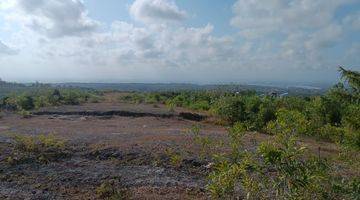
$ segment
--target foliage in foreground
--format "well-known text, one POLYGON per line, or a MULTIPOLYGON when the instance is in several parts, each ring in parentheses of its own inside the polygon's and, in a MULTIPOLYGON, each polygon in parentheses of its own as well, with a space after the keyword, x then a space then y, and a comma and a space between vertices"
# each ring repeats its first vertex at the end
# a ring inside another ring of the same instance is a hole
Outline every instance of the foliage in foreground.
POLYGON ((209 176, 209 182, 207 189, 210 193, 213 199, 231 199, 235 198, 252 199, 355 199, 360 197, 360 180, 358 176, 353 178, 338 176, 334 172, 335 167, 331 161, 314 155, 298 143, 298 138, 299 133, 297 129, 289 129, 288 126, 283 126, 277 130, 272 141, 262 143, 258 146, 256 151, 249 150, 244 147, 243 139, 246 134, 246 129, 244 125, 240 123, 236 123, 229 131, 228 139, 229 137, 228 148, 231 150, 226 153, 218 154, 213 155, 214 166, 209 176))

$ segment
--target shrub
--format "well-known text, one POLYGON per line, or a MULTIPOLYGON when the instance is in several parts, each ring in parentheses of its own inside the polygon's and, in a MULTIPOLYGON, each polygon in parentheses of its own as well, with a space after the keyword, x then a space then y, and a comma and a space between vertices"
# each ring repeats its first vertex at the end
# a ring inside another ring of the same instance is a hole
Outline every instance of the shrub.
POLYGON ((12 162, 9 164, 15 164, 34 160, 40 163, 47 163, 51 161, 55 161, 62 158, 66 157, 68 154, 65 148, 65 141, 58 138, 51 134, 50 135, 30 136, 15 134, 10 137, 14 140, 14 149, 13 156, 10 156, 8 160, 12 162))
POLYGON ((201 101, 197 101, 191 104, 190 104, 189 108, 195 110, 205 110, 205 111, 210 109, 210 105, 209 105, 208 101, 202 100, 201 101))
POLYGON ((164 153, 165 153, 166 156, 169 160, 169 164, 174 167, 177 168, 179 168, 180 167, 183 160, 183 157, 181 153, 177 152, 173 149, 171 148, 167 148, 164 153))
POLYGON ((193 126, 189 132, 193 138, 194 143, 201 148, 199 150, 200 159, 205 159, 210 157, 214 151, 218 146, 221 146, 221 141, 220 141, 217 143, 212 139, 208 136, 204 136, 200 134, 200 127, 195 125, 196 126, 193 126))
POLYGON ((210 193, 214 200, 215 199, 223 199, 232 197, 234 193, 235 187, 235 186, 239 180, 241 175, 243 171, 240 165, 236 164, 233 164, 225 160, 220 160, 222 161, 217 161, 212 173, 210 173, 209 177, 210 183, 209 183, 206 188, 210 193))
POLYGON ((297 134, 307 134, 308 126, 308 122, 303 114, 298 111, 292 111, 284 109, 281 109, 276 112, 276 120, 274 121, 269 122, 267 126, 267 131, 272 134, 276 134, 278 132, 284 133, 285 132, 297 134))
POLYGON ((345 144, 353 147, 357 149, 360 149, 360 105, 350 105, 347 109, 345 115, 343 119, 343 123, 345 127, 345 135, 344 139, 345 144))
POLYGON ((327 140, 333 142, 339 143, 343 142, 345 132, 343 128, 339 127, 336 127, 329 124, 327 124, 319 129, 318 134, 317 136, 322 139, 327 140))
POLYGON ((124 188, 118 188, 120 187, 118 181, 114 180, 110 180, 108 181, 102 182, 100 186, 96 188, 96 194, 99 199, 114 200, 124 200, 129 198, 129 196, 127 192, 124 188))
POLYGON ((56 89, 52 91, 52 93, 47 96, 48 100, 48 102, 52 105, 60 105, 63 98, 59 90, 57 89, 56 89))
POLYGON ((231 150, 231 158, 233 161, 234 162, 238 161, 243 155, 243 148, 242 150, 243 142, 243 138, 246 133, 246 127, 243 123, 237 122, 228 130, 229 143, 231 150))
POLYGON ((156 93, 152 94, 150 94, 146 95, 144 100, 146 104, 147 103, 150 104, 159 103, 160 101, 160 95, 156 93))
POLYGON ((166 104, 166 106, 170 112, 174 112, 176 107, 176 104, 172 101, 167 101, 166 104))
POLYGON ((328 123, 335 126, 341 124, 342 116, 344 108, 345 109, 343 104, 340 100, 329 95, 327 96, 322 97, 322 113, 325 117, 326 123, 328 123))
POLYGON ((215 107, 214 106, 214 111, 218 116, 232 124, 239 121, 241 122, 246 120, 245 105, 241 98, 239 97, 223 97, 217 101, 215 107))
POLYGON ((279 108, 282 108, 288 110, 292 110, 302 112, 305 106, 308 102, 305 100, 299 97, 284 97, 286 98, 277 99, 277 103, 279 108))
POLYGON ((83 100, 80 94, 74 91, 68 91, 70 92, 63 93, 63 95, 62 100, 65 105, 79 105, 83 100))
POLYGON ((18 107, 24 110, 31 110, 35 108, 34 101, 34 99, 30 96, 24 95, 17 98, 17 103, 18 107))
POLYGON ((48 98, 45 96, 36 96, 34 100, 34 105, 36 109, 43 108, 41 107, 46 107, 51 105, 48 98))
POLYGON ((26 110, 21 110, 18 112, 19 116, 20 114, 22 118, 31 118, 31 116, 32 116, 30 112, 26 110))
MULTIPOLYGON (((324 199, 332 198, 339 199, 346 199, 352 197, 357 196, 359 189, 359 182, 355 180, 344 181, 340 186, 335 180, 337 178, 330 173, 330 167, 326 160, 321 159, 311 155, 305 148, 299 145, 294 129, 289 129, 285 122, 278 125, 284 127, 274 132, 274 139, 270 141, 262 143, 258 148, 256 154, 250 151, 242 150, 238 154, 228 153, 214 156, 213 159, 215 163, 209 176, 210 183, 206 186, 213 198, 220 199, 324 199), (334 191, 335 186, 339 188, 334 191)), ((241 141, 245 133, 245 128, 240 124, 236 124, 233 128, 229 129, 230 148, 241 149, 245 148, 241 145, 241 141)), ((295 119, 301 118, 298 114, 288 113, 285 115, 290 117, 289 123, 293 124, 295 115, 295 119)))
POLYGON ((275 116, 276 111, 276 107, 273 104, 271 100, 267 100, 265 99, 263 103, 259 106, 259 110, 257 115, 252 124, 253 129, 259 131, 265 130, 263 129, 266 128, 266 124, 271 121, 276 119, 276 114, 275 116))
POLYGON ((88 99, 87 97, 87 102, 94 103, 99 103, 102 99, 100 96, 92 94, 89 94, 88 99))

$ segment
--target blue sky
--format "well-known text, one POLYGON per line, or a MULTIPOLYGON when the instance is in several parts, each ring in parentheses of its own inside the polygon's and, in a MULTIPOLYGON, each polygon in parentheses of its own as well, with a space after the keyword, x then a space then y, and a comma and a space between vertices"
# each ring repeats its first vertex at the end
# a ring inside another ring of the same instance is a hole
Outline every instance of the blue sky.
POLYGON ((95 0, 0 0, 0 78, 11 81, 33 81, 56 82, 70 81, 87 82, 180 82, 203 83, 225 83, 234 82, 243 83, 266 82, 319 82, 334 83, 338 80, 337 66, 342 65, 355 70, 360 70, 360 0, 270 0, 266 1, 246 0, 223 0, 219 1, 199 0, 110 0, 103 1, 95 0))

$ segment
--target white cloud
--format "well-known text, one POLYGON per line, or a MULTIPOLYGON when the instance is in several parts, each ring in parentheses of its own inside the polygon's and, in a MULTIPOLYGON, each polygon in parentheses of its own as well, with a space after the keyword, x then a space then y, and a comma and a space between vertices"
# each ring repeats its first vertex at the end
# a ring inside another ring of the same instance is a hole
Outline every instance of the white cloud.
POLYGON ((336 9, 340 6, 351 2, 351 0, 319 0, 315 1, 311 0, 286 0, 288 1, 278 0, 257 1, 255 0, 238 0, 233 7, 233 11, 235 15, 231 20, 231 25, 240 29, 240 32, 245 36, 260 36, 274 32, 279 33, 287 33, 297 31, 312 30, 327 26, 333 22, 336 9))
MULTIPOLYGON (((130 77, 153 78, 162 81, 164 77, 185 81, 198 80, 204 81, 218 78, 225 81, 264 77, 287 72, 289 74, 313 69, 320 70, 334 67, 345 58, 357 64, 358 46, 354 46, 351 51, 338 53, 337 57, 330 53, 342 42, 349 28, 353 26, 358 18, 355 14, 334 21, 335 10, 349 1, 327 0, 312 1, 308 0, 270 0, 266 1, 238 0, 233 8, 234 14, 231 24, 238 29, 240 34, 216 36, 213 31, 217 28, 210 24, 196 27, 187 27, 179 22, 185 19, 187 14, 177 6, 173 0, 135 0, 129 11, 131 16, 142 24, 120 21, 115 21, 110 24, 104 24, 102 29, 97 29, 100 23, 90 18, 81 0, 16 0, 16 5, 7 4, 7 9, 13 9, 6 13, 0 13, 6 23, 18 22, 20 26, 12 30, 11 37, 3 41, 12 46, 16 45, 16 49, 21 49, 21 58, 8 57, 14 66, 30 66, 39 70, 31 70, 44 73, 65 72, 64 76, 82 78, 86 76, 93 78, 99 76, 118 78, 130 77)), ((13 50, 0 42, 0 52, 8 54, 13 50)), ((38 75, 34 71, 33 77, 38 75)), ((5 62, 2 58, 0 64, 5 62)))
MULTIPOLYGON (((345 27, 336 20, 336 11, 341 7, 349 4, 353 0, 319 0, 315 1, 311 0, 269 0, 265 1, 249 0, 237 0, 233 7, 234 16, 229 23, 238 29, 242 39, 253 44, 251 55, 257 56, 256 62, 266 59, 269 61, 264 65, 273 66, 270 68, 292 68, 299 69, 326 68, 333 66, 328 64, 335 61, 335 57, 329 51, 345 40, 344 31, 345 27)), ((353 16, 345 21, 354 24, 355 17, 353 16)))
POLYGON ((135 2, 131 5, 130 10, 130 14, 137 20, 146 23, 154 23, 173 22, 177 22, 185 19, 187 15, 185 11, 179 9, 177 5, 175 4, 173 0, 135 0, 135 2))
POLYGON ((310 38, 306 43, 306 47, 310 50, 320 50, 325 48, 329 48, 335 45, 337 41, 339 41, 341 37, 342 31, 342 27, 339 25, 334 24, 330 24, 330 25, 319 30, 311 34, 310 38))
POLYGON ((51 38, 58 38, 66 36, 76 36, 91 33, 95 31, 98 27, 99 23, 91 19, 87 16, 87 12, 81 0, 17 0, 18 7, 22 12, 24 16, 22 19, 25 20, 26 25, 38 33, 43 34, 51 38))
POLYGON ((359 68, 358 70, 360 70, 360 56, 359 58, 360 52, 360 42, 358 42, 351 45, 346 52, 344 59, 344 64, 342 65, 346 65, 359 68))
POLYGON ((344 18, 343 22, 346 26, 350 26, 353 29, 357 31, 360 31, 360 12, 356 12, 356 13, 349 15, 344 18))
POLYGON ((9 47, 0 41, 0 56, 5 55, 12 55, 17 54, 17 51, 9 47))
POLYGON ((14 6, 15 2, 14 0, 2 0, 0 3, 0 10, 4 10, 10 8, 14 6))

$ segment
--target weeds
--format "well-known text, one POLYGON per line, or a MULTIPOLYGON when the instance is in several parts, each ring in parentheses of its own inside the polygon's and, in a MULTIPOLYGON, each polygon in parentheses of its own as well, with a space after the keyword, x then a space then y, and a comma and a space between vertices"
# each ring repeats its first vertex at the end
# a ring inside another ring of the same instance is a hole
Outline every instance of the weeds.
POLYGON ((114 200, 124 200, 129 199, 129 195, 126 189, 122 188, 118 182, 119 181, 113 180, 103 182, 99 187, 96 188, 96 194, 99 199, 114 200))
POLYGON ((66 144, 64 140, 57 138, 53 134, 47 135, 33 136, 29 136, 17 134, 13 134, 11 137, 14 142, 14 148, 12 153, 7 160, 9 164, 21 164, 21 163, 33 160, 40 163, 48 163, 66 157, 68 153, 65 148, 66 144))
POLYGON ((187 134, 191 136, 193 138, 192 139, 197 146, 199 146, 199 155, 201 160, 203 160, 208 158, 212 156, 212 155, 215 151, 223 146, 223 142, 222 140, 218 140, 218 141, 208 136, 201 135, 200 130, 200 126, 196 125, 193 125, 191 129, 187 131, 187 134))
POLYGON ((169 148, 165 150, 165 153, 166 155, 169 159, 169 161, 171 165, 172 166, 176 168, 182 167, 181 166, 183 160, 183 157, 181 153, 178 153, 173 150, 174 149, 169 148))
POLYGON ((243 138, 246 134, 244 125, 240 123, 235 124, 229 131, 229 146, 230 152, 221 154, 214 155, 212 159, 215 163, 209 176, 209 183, 206 188, 214 199, 231 199, 235 198, 250 199, 327 199, 331 198, 340 199, 352 199, 359 195, 359 182, 357 178, 347 180, 331 173, 332 166, 327 160, 319 158, 309 153, 305 147, 299 145, 297 137, 300 133, 295 129, 291 129, 285 121, 282 125, 276 125, 277 129, 274 133, 274 139, 260 144, 256 152, 247 151, 243 145, 243 138), (342 180, 341 185, 338 180, 342 180))
POLYGON ((26 118, 31 118, 31 116, 32 116, 30 112, 26 110, 21 110, 17 112, 19 113, 18 114, 23 118, 28 119, 26 118))

